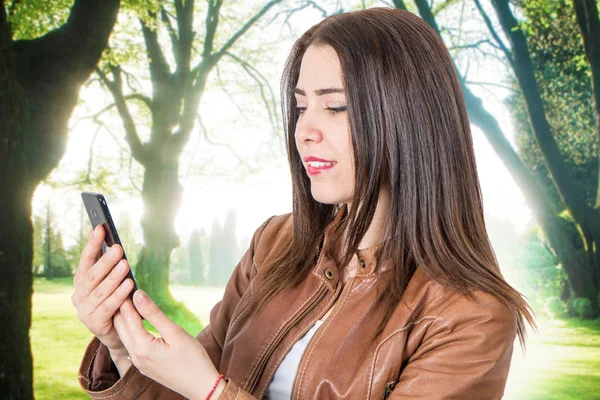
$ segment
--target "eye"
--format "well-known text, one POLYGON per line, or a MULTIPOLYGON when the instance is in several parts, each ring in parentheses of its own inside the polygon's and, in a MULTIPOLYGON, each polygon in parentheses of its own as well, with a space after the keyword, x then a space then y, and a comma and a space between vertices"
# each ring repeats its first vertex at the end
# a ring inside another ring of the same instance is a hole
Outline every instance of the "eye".
POLYGON ((325 109, 333 114, 336 114, 347 111, 347 106, 342 106, 338 107, 328 107, 325 109))
POLYGON ((300 115, 304 113, 305 112, 307 107, 301 107, 297 106, 295 109, 295 111, 296 115, 300 115))

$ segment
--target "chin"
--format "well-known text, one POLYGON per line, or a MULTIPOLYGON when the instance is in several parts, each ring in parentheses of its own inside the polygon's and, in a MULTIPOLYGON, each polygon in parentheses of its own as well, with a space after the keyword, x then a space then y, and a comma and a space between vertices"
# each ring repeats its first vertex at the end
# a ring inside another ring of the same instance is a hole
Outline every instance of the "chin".
POLYGON ((313 199, 316 201, 323 204, 327 204, 334 205, 338 204, 347 203, 351 201, 351 197, 349 198, 346 196, 340 196, 339 194, 329 190, 326 191, 322 190, 316 190, 313 187, 311 191, 313 199))

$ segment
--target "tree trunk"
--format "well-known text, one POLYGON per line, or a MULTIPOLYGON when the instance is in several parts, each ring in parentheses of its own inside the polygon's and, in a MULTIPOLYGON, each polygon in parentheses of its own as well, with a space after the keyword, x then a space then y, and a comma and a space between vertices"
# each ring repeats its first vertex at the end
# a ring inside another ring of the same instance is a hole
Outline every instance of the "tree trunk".
POLYGON ((151 298, 162 299, 169 299, 170 295, 168 290, 169 274, 169 261, 172 250, 179 246, 179 240, 174 227, 175 218, 180 206, 182 194, 182 188, 178 179, 178 161, 179 155, 168 154, 164 146, 154 146, 156 152, 144 166, 145 168, 142 196, 144 204, 144 212, 142 223, 145 243, 135 272, 141 288, 149 294, 151 298))
POLYGON ((0 334, 1 340, 0 391, 3 399, 33 399, 32 358, 29 337, 31 314, 33 239, 31 217, 31 198, 39 182, 46 177, 59 162, 65 150, 68 120, 77 101, 79 88, 92 72, 104 49, 115 21, 119 5, 119 0, 76 0, 72 8, 69 19, 63 26, 36 40, 13 41, 7 21, 4 2, 0 4, 0 132, 0 223, 2 231, 0 238, 0 274, 3 278, 0 284, 0 334))

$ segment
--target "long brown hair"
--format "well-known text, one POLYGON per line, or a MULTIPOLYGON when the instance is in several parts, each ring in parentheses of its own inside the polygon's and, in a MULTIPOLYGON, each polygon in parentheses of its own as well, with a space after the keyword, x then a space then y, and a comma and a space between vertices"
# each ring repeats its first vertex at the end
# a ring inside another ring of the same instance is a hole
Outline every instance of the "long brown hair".
POLYGON ((469 123, 461 90, 450 55, 441 40, 427 24, 412 13, 396 9, 376 8, 331 16, 311 28, 297 40, 288 58, 281 82, 283 119, 287 137, 287 148, 293 187, 293 238, 266 277, 259 295, 258 310, 275 294, 288 287, 298 285, 313 268, 317 255, 315 250, 323 239, 325 229, 336 213, 337 206, 319 203, 311 196, 310 183, 296 148, 294 137, 297 119, 294 89, 298 81, 302 57, 309 46, 330 46, 336 51, 342 68, 355 166, 355 186, 351 208, 334 234, 332 250, 341 266, 350 261, 373 218, 381 185, 386 185, 390 193, 389 220, 386 242, 377 262, 389 261, 395 270, 393 278, 378 297, 386 310, 378 331, 382 330, 400 301, 408 282, 418 266, 434 280, 468 295, 473 288, 493 295, 513 310, 517 317, 518 335, 523 345, 525 337, 525 320, 534 325, 532 313, 522 296, 503 279, 486 231, 481 196, 469 123))

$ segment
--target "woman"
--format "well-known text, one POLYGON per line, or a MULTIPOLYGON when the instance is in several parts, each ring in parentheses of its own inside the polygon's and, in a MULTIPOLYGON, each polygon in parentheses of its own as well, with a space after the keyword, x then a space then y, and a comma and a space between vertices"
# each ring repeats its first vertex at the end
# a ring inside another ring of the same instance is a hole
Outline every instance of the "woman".
POLYGON ((232 275, 222 301, 211 311, 210 324, 194 339, 167 318, 143 292, 137 291, 133 302, 127 298, 132 282, 120 283, 129 268, 123 260, 118 246, 97 260, 104 234, 100 229, 91 236, 75 279, 73 301, 83 322, 98 337, 88 346, 80 371, 80 384, 96 399, 162 398, 220 399, 281 398, 308 399, 452 398, 497 399, 502 397, 516 334, 523 344, 526 322, 534 323, 526 302, 502 277, 487 236, 468 120, 459 84, 449 54, 436 34, 419 18, 408 12, 390 9, 371 9, 329 17, 305 33, 296 43, 288 59, 282 81, 283 106, 293 187, 293 214, 270 218, 256 231, 252 243, 232 275), (147 333, 137 312, 159 329, 161 339, 147 333))

